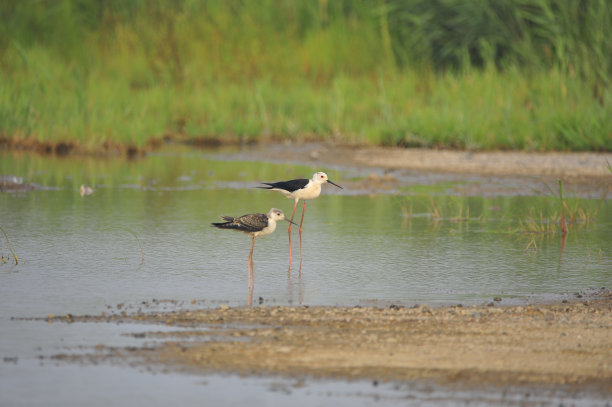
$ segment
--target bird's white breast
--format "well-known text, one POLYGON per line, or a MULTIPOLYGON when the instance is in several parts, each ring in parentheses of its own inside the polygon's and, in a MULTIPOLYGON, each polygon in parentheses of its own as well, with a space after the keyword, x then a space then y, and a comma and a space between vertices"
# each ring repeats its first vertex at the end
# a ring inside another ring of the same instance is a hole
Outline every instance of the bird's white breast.
POLYGON ((305 200, 309 200, 317 198, 321 192, 321 184, 310 181, 306 188, 298 190, 293 192, 294 198, 305 200))
POLYGON ((263 229, 260 231, 255 233, 254 236, 256 237, 269 235, 275 231, 277 225, 275 220, 269 218, 268 221, 268 226, 263 229))

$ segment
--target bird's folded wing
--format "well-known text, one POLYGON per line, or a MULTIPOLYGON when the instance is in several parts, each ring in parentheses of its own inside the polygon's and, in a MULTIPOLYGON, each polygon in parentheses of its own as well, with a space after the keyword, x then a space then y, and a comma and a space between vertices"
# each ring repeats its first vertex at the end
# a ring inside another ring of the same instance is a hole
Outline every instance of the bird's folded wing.
POLYGON ((250 231, 259 231, 268 226, 268 219, 267 215, 258 213, 254 214, 244 215, 240 217, 235 219, 241 226, 250 231))
POLYGON ((308 184, 309 180, 307 179, 293 179, 295 180, 284 181, 272 183, 265 183, 273 188, 287 191, 292 192, 304 188, 308 184))

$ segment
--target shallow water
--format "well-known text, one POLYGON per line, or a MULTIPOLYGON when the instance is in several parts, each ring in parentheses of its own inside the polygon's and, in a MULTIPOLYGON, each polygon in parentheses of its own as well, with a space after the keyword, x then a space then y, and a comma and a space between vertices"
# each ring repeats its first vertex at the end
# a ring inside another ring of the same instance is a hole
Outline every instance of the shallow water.
MULTIPOLYGON (((561 235, 535 236, 515 232, 530 213, 547 216, 558 210, 558 201, 550 196, 518 195, 515 183, 506 195, 502 188, 496 196, 460 196, 453 192, 480 182, 477 176, 455 181, 433 180, 425 174, 410 174, 410 185, 397 185, 380 194, 376 185, 363 189, 363 170, 248 161, 232 161, 203 151, 177 151, 156 154, 138 161, 51 158, 32 155, 0 155, 0 174, 12 174, 40 187, 33 191, 0 193, 0 223, 20 261, 16 266, 3 238, 0 254, 9 262, 0 266, 0 355, 26 365, 38 355, 57 353, 63 349, 129 341, 116 338, 124 331, 116 326, 89 328, 63 328, 34 322, 16 321, 10 317, 38 317, 53 314, 84 314, 136 309, 144 302, 162 309, 190 306, 247 305, 247 260, 251 239, 240 233, 215 229, 209 226, 221 216, 267 211, 274 206, 290 214, 294 203, 280 194, 255 188, 260 182, 311 176, 315 170, 326 170, 331 180, 345 187, 344 191, 327 184, 321 197, 308 203, 303 232, 304 262, 300 278, 297 227, 293 231, 294 266, 289 278, 287 224, 283 221, 273 235, 257 240, 254 253, 255 304, 356 305, 487 303, 499 296, 502 304, 546 301, 612 283, 612 204, 594 199, 571 200, 569 205, 578 205, 592 214, 599 205, 597 216, 589 224, 572 228, 562 249, 561 235), (80 196, 79 187, 84 184, 93 187, 92 195, 80 196), (431 215, 437 210, 442 216, 438 221, 431 215), (468 221, 455 219, 465 217, 469 207, 468 221)), ((0 372, 19 372, 33 369, 5 362, 0 372)))
MULTIPOLYGON (((248 235, 209 227, 221 214, 238 215, 277 207, 290 214, 294 203, 280 194, 255 188, 262 181, 308 176, 315 170, 305 166, 210 159, 210 155, 194 152, 161 154, 139 161, 100 161, 48 158, 33 156, 2 156, 1 173, 11 173, 43 188, 34 191, 0 194, 0 222, 20 260, 19 265, 4 264, 0 270, 0 291, 5 315, 16 316, 100 312, 107 305, 163 299, 244 305, 247 300, 247 259, 251 241, 248 235), (81 198, 78 187, 90 184, 95 193, 81 198)), ((303 235, 304 262, 300 279, 297 227, 293 231, 294 271, 289 279, 287 223, 282 221, 273 235, 255 241, 255 297, 274 304, 345 305, 394 302, 417 303, 482 303, 497 297, 510 301, 546 299, 555 295, 608 285, 612 278, 612 205, 606 200, 592 223, 571 230, 561 254, 561 235, 537 236, 506 232, 518 228, 531 209, 536 215, 554 213, 559 202, 550 196, 466 197, 447 195, 452 186, 446 182, 397 188, 388 194, 353 194, 354 170, 329 170, 329 178, 346 187, 344 191, 327 184, 321 197, 307 204, 303 235), (443 218, 437 222, 431 217, 433 204, 443 218), (533 238, 538 250, 525 249, 533 238), (465 216, 469 207, 469 222, 452 219, 465 216)), ((584 199, 573 203, 593 212, 600 201, 584 199)), ((2 253, 6 259, 11 254, 3 244, 2 253)))

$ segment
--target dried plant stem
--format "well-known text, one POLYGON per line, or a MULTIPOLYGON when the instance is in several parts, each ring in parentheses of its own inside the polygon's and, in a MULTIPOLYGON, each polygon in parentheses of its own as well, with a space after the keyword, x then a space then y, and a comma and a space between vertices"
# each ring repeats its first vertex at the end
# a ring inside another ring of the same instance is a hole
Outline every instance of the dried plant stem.
MULTIPOLYGON (((2 227, 0 227, 0 230, 3 234, 5 238, 7 247, 8 249, 11 253, 14 259, 16 266, 18 263, 18 257, 16 253, 13 250, 10 244, 10 242, 8 236, 2 227)), ((5 264, 6 262, 6 260, 2 259, 5 264)))
POLYGON ((140 241, 140 240, 135 232, 129 228, 120 226, 113 226, 104 229, 101 231, 107 231, 113 229, 118 229, 123 230, 131 234, 136 240, 139 246, 141 257, 141 265, 144 264, 145 259, 143 247, 140 241))

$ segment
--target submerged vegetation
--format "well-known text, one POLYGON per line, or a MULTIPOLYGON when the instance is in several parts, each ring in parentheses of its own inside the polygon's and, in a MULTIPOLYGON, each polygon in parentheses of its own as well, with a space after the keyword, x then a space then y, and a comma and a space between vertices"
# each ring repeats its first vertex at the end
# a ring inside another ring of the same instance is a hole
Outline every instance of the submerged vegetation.
POLYGON ((385 0, 199 1, 195 0, 157 1, 10 0, 0 3, 0 144, 65 153, 72 150, 138 153, 168 138, 193 143, 217 143, 315 139, 351 143, 475 149, 578 150, 612 151, 612 7, 607 0, 557 2, 553 0, 470 2, 458 0, 385 0))
POLYGON ((144 249, 140 240, 138 237, 137 233, 130 228, 123 226, 111 226, 103 229, 101 230, 103 231, 107 231, 116 229, 125 231, 127 232, 134 237, 138 244, 140 252, 141 257, 141 261, 140 265, 143 265, 145 261, 144 249))
MULTIPOLYGON (((0 231, 4 237, 6 244, 6 246, 12 256, 15 263, 15 265, 17 265, 19 261, 17 254, 15 253, 10 244, 8 236, 5 231, 2 227, 0 227, 0 231)), ((0 261, 4 264, 8 263, 10 256, 5 256, 3 253, 0 257, 0 261)))
POLYGON ((469 200, 453 196, 445 197, 439 196, 435 197, 429 193, 421 193, 400 198, 399 205, 403 217, 410 220, 419 217, 429 218, 435 224, 442 222, 458 223, 483 222, 495 222, 500 224, 499 230, 514 234, 537 235, 552 235, 559 234, 563 237, 567 235, 570 229, 582 228, 594 222, 612 187, 606 189, 599 200, 585 199, 577 197, 568 197, 563 188, 563 182, 558 180, 558 194, 546 185, 552 196, 536 206, 523 207, 518 211, 508 207, 504 209, 494 203, 487 207, 480 205, 477 211, 479 215, 470 217, 470 209, 469 200))

